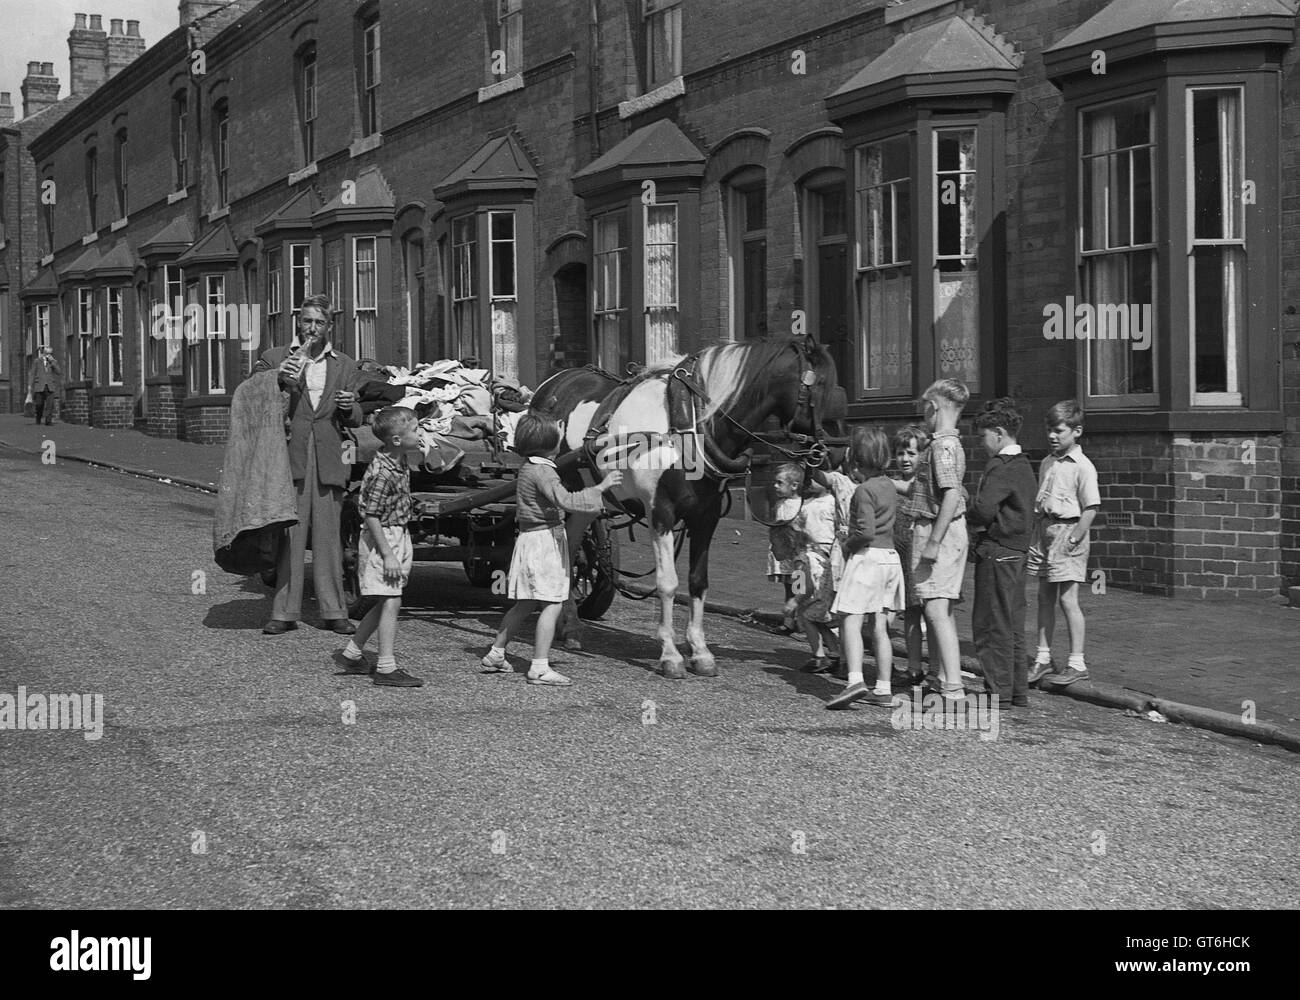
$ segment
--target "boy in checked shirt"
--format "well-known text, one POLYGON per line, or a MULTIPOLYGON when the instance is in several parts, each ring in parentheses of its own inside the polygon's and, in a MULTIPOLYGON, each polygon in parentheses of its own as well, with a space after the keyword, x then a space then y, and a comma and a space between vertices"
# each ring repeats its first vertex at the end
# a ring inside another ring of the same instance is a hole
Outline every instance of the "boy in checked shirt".
POLYGON ((409 473, 405 452, 420 446, 416 413, 407 407, 391 406, 377 412, 373 419, 373 431, 382 444, 363 477, 358 503, 365 522, 357 553, 360 594, 377 599, 340 655, 345 671, 356 674, 373 673, 373 683, 378 686, 421 687, 424 681, 396 667, 394 647, 402 592, 412 568, 413 552, 408 527, 412 512, 409 473), (372 672, 361 654, 367 640, 377 629, 380 656, 372 672))
POLYGON ((1083 411, 1073 398, 1054 405, 1045 416, 1051 453, 1042 463, 1036 500, 1034 530, 1028 558, 1028 573, 1039 577, 1037 654, 1028 676, 1028 683, 1063 687, 1089 677, 1084 658, 1085 619, 1078 601, 1078 583, 1086 582, 1089 547, 1089 529, 1101 504, 1096 468, 1076 443, 1083 433, 1083 411), (1070 653, 1066 670, 1058 671, 1050 657, 1057 602, 1064 610, 1070 636, 1070 653))

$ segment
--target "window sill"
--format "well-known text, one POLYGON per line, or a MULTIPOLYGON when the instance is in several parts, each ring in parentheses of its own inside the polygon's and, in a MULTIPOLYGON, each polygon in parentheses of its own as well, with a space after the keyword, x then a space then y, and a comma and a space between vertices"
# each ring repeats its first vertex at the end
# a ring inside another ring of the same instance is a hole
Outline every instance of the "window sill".
POLYGON ((315 176, 318 172, 318 163, 314 160, 302 168, 289 174, 287 179, 287 183, 292 186, 310 177, 315 176))
POLYGON ((123 216, 123 217, 113 222, 110 226, 110 233, 119 231, 127 226, 129 222, 129 216, 123 216))
POLYGON ((230 215, 230 206, 226 206, 210 211, 207 217, 209 222, 213 222, 225 218, 230 215))
POLYGON ((355 158, 366 153, 378 148, 382 145, 382 133, 376 133, 359 139, 353 142, 349 148, 349 154, 351 158, 355 158))
POLYGON ((167 204, 171 205, 183 200, 187 197, 188 193, 187 188, 182 188, 173 192, 167 196, 167 204))
POLYGON ((1234 408, 1221 410, 1201 409, 1182 411, 1086 411, 1085 426, 1086 431, 1110 433, 1144 433, 1153 431, 1182 432, 1282 432, 1286 426, 1281 411, 1253 411, 1234 408))
POLYGON ((478 102, 483 103, 513 91, 522 89, 524 85, 522 73, 517 73, 511 76, 479 89, 478 94, 478 102))
POLYGON ((678 76, 673 80, 638 97, 622 102, 618 106, 619 119, 626 119, 681 96, 685 93, 683 76, 678 76))
POLYGON ((135 394, 134 388, 123 383, 109 383, 111 384, 93 387, 90 394, 95 397, 129 397, 135 394))
POLYGON ((99 237, 97 232, 93 232, 82 236, 81 245, 86 246, 96 243, 99 237))

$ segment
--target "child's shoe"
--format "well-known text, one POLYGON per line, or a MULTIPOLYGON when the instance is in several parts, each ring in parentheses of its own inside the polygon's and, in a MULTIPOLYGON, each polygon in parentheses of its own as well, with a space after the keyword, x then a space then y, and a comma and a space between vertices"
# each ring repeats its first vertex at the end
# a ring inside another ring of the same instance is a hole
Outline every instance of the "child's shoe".
POLYGON ((408 688, 424 686, 424 680, 409 674, 400 668, 391 671, 386 673, 375 672, 373 676, 373 684, 380 686, 388 686, 408 688))
POLYGON ((808 673, 819 674, 829 672, 839 667, 841 660, 837 657, 815 656, 809 659, 801 666, 801 670, 808 673))
POLYGON ((872 691, 862 699, 866 704, 881 707, 892 708, 895 695, 891 693, 886 694, 882 694, 872 691))
POLYGON ((1082 680, 1089 680, 1089 673, 1087 669, 1080 670, 1069 666, 1065 671, 1056 673, 1043 679, 1042 684, 1060 688, 1068 686, 1082 680))
POLYGON ((1048 676, 1059 672, 1056 667, 1053 660, 1049 660, 1046 664, 1031 662, 1028 677, 1028 684, 1032 686, 1039 684, 1048 676))
POLYGON ((865 683, 859 682, 850 686, 826 704, 827 710, 836 710, 847 708, 852 702, 870 696, 871 690, 865 683))
POLYGON ((489 651, 481 660, 482 673, 491 673, 512 672, 512 669, 503 650, 492 647, 489 651))
POLYGON ((332 654, 332 661, 342 669, 344 673, 351 675, 371 675, 374 671, 374 664, 367 659, 364 654, 360 658, 352 659, 345 656, 342 651, 332 654))
POLYGON ((549 668, 543 673, 536 675, 530 672, 526 677, 527 683, 531 685, 563 687, 571 686, 573 682, 569 677, 549 668))

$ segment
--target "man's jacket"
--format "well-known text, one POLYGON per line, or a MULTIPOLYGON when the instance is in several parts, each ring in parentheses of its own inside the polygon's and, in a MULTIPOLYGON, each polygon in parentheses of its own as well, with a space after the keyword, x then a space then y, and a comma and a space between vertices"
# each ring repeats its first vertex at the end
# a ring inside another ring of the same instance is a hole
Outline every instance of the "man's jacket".
POLYGON ((34 363, 31 376, 30 391, 34 393, 46 391, 59 392, 61 387, 61 371, 52 357, 48 362, 39 354, 34 363))

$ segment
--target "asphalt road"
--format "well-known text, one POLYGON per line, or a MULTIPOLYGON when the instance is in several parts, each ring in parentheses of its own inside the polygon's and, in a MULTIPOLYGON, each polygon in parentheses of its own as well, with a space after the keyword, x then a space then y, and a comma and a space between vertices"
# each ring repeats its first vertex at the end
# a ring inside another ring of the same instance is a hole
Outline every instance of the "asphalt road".
POLYGON ((380 690, 333 667, 334 635, 309 627, 279 638, 259 634, 269 604, 260 587, 220 572, 210 560, 211 496, 70 463, 51 465, 0 449, 0 692, 102 693, 105 723, 101 740, 72 731, 0 730, 0 907, 1292 907, 1300 892, 1294 845, 1300 818, 1299 760, 1287 752, 1037 694, 1030 711, 1004 715, 995 740, 971 732, 895 731, 884 708, 829 714, 821 704, 839 685, 794 670, 807 654, 796 642, 753 625, 711 615, 707 625, 723 676, 672 683, 654 675, 653 606, 619 599, 605 621, 589 629, 586 653, 558 653, 553 661, 577 682, 570 690, 528 688, 522 675, 481 676, 475 667, 502 610, 497 598, 469 587, 456 567, 418 566, 399 631, 399 663, 429 680, 422 690, 380 690))

